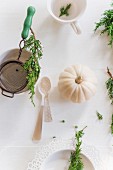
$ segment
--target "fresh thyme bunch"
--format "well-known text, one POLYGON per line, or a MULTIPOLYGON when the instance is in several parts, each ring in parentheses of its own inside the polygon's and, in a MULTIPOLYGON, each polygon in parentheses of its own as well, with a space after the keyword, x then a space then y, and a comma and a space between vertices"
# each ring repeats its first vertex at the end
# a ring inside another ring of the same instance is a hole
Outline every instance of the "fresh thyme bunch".
MULTIPOLYGON (((96 26, 94 30, 95 31, 100 27, 104 27, 101 32, 100 35, 107 33, 107 35, 108 35, 110 39, 108 45, 111 45, 112 47, 113 41, 113 9, 111 9, 104 11, 104 13, 102 15, 102 17, 99 22, 96 23, 96 26)), ((113 4, 110 5, 113 6, 113 4)))
POLYGON ((85 132, 83 132, 86 127, 85 128, 77 132, 76 131, 75 137, 76 143, 76 147, 74 152, 71 152, 70 160, 70 164, 68 170, 83 170, 84 165, 83 164, 81 157, 81 151, 82 139, 81 138, 83 137, 84 133, 85 132))
POLYGON ((31 101, 33 104, 34 105, 35 105, 33 99, 33 97, 35 93, 34 87, 35 89, 35 84, 38 78, 39 78, 40 70, 39 60, 41 59, 42 55, 42 49, 41 42, 35 38, 34 34, 30 36, 31 37, 26 40, 25 41, 24 49, 29 50, 31 54, 30 58, 24 63, 24 68, 28 73, 27 77, 28 83, 28 88, 30 91, 30 97, 31 101))

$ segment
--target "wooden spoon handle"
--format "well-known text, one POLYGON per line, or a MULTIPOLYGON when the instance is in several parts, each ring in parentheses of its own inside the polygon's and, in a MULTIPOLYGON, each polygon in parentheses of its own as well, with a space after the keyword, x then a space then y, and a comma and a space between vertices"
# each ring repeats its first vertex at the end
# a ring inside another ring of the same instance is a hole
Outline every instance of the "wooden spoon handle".
POLYGON ((32 139, 33 141, 40 140, 42 135, 42 129, 43 115, 43 106, 41 106, 38 116, 35 128, 34 133, 32 139))

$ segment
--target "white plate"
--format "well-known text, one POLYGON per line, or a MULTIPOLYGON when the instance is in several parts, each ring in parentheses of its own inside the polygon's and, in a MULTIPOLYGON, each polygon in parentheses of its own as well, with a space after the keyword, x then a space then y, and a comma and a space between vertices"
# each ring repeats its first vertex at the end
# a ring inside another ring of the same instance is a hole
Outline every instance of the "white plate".
MULTIPOLYGON (((62 150, 58 151, 54 153, 47 158, 43 164, 41 168, 41 170, 68 170, 69 165, 69 161, 70 155, 73 150, 62 150)), ((81 156, 84 166, 83 170, 95 170, 94 166, 93 165, 89 159, 83 154, 81 154, 81 156)))

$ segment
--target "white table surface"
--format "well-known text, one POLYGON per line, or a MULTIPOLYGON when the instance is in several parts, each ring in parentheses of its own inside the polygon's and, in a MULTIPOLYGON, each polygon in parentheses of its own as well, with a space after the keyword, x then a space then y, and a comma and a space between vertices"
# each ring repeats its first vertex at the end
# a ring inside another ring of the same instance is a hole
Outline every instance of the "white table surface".
MULTIPOLYGON (((110 0, 87 0, 87 8, 84 14, 79 21, 82 31, 81 35, 77 36, 71 28, 69 24, 61 25, 54 20, 47 11, 46 0, 41 1, 39 0, 29 0, 25 1, 21 0, 16 1, 12 0, 1 1, 0 8, 0 61, 2 60, 3 53, 10 49, 17 48, 21 37, 20 38, 23 23, 26 13, 26 9, 29 5, 33 5, 36 9, 36 13, 33 19, 33 26, 31 26, 42 43, 44 47, 43 51, 44 51, 43 59, 40 61, 42 69, 41 72, 41 76, 47 76, 51 79, 52 87, 49 98, 53 119, 53 123, 43 123, 43 131, 42 142, 46 139, 52 138, 53 136, 66 138, 70 138, 74 136, 73 126, 77 125, 81 128, 87 125, 88 126, 85 132, 84 142, 90 145, 94 145, 102 150, 111 147, 113 144, 113 138, 109 131, 111 120, 112 108, 109 101, 106 90, 105 83, 107 79, 106 70, 107 65, 111 69, 113 69, 113 53, 111 48, 107 44, 108 38, 104 36, 101 37, 93 32, 95 25, 94 23, 98 21, 103 11, 109 8, 110 0), (85 103, 81 104, 75 104, 68 102, 61 98, 57 87, 59 75, 63 70, 63 69, 75 63, 80 63, 89 66, 95 73, 98 79, 97 93, 92 99, 85 103), (96 115, 96 110, 103 114, 104 119, 102 121, 98 121, 96 115), (59 122, 64 119, 66 122, 63 124, 59 122)), ((41 97, 36 86, 36 94, 35 99, 36 107, 34 108, 29 99, 28 92, 14 96, 14 99, 10 99, 5 97, 0 94, 0 150, 1 148, 0 157, 0 169, 5 170, 25 170, 28 162, 32 159, 35 154, 35 148, 39 144, 31 142, 32 136, 40 107, 41 97), (6 159, 9 163, 5 164, 6 159), (6 153, 7 146, 8 148, 6 153)), ((113 165, 110 165, 109 170, 113 165)))

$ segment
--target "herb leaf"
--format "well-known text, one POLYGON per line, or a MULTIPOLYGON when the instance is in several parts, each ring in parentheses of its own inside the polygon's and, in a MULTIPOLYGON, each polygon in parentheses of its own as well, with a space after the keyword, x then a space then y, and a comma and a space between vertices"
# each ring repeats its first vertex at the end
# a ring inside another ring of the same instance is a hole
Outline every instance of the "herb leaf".
POLYGON ((98 119, 98 120, 102 120, 103 118, 103 117, 98 111, 96 112, 98 119))
POLYGON ((61 123, 65 123, 65 120, 61 120, 61 123))
POLYGON ((57 138, 55 137, 57 136, 53 136, 53 139, 57 138))
POLYGON ((28 83, 28 85, 27 85, 30 92, 30 97, 31 101, 33 104, 34 105, 35 105, 33 99, 34 93, 35 95, 34 87, 37 80, 39 78, 40 70, 39 60, 41 59, 42 55, 42 48, 41 44, 39 40, 36 40, 34 35, 31 35, 29 39, 25 40, 25 42, 24 49, 29 50, 31 52, 31 56, 30 57, 24 64, 24 68, 28 73, 27 77, 28 83))
POLYGON ((60 13, 59 17, 63 16, 64 15, 69 16, 69 12, 68 12, 71 6, 71 4, 67 4, 65 8, 64 6, 60 8, 60 13))
POLYGON ((76 143, 76 147, 74 152, 71 152, 70 161, 69 159, 70 163, 68 170, 82 170, 84 166, 81 158, 81 149, 82 151, 81 147, 82 143, 82 139, 81 138, 83 137, 84 133, 85 132, 83 132, 86 127, 85 128, 77 132, 76 131, 75 137, 76 143))

